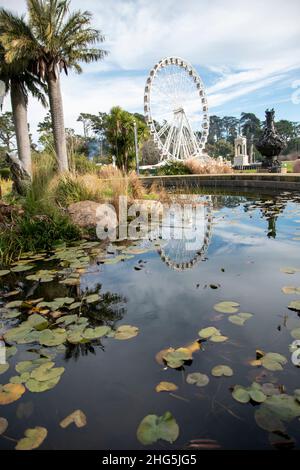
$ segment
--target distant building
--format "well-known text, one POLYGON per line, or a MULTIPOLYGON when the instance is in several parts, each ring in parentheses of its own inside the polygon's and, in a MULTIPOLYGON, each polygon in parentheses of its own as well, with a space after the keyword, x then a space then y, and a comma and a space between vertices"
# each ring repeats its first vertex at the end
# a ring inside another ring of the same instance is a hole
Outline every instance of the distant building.
POLYGON ((252 163, 253 163, 253 143, 251 146, 251 152, 250 158, 247 152, 247 138, 240 135, 235 139, 234 140, 234 155, 233 166, 246 166, 252 163))

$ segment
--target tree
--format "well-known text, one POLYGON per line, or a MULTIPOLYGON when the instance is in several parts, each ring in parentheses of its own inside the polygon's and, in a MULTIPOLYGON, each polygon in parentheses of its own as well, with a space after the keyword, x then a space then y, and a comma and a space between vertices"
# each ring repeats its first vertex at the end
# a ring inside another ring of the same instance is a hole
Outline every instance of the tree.
POLYGON ((70 68, 79 73, 83 71, 80 62, 89 63, 100 60, 106 55, 106 51, 91 46, 104 41, 104 37, 99 30, 93 29, 91 25, 92 15, 88 12, 75 11, 69 14, 70 0, 27 0, 29 20, 29 25, 24 20, 16 22, 13 18, 7 16, 7 27, 2 39, 6 52, 7 61, 25 59, 33 63, 33 70, 48 86, 49 99, 56 154, 60 171, 67 171, 69 167, 68 162, 64 117, 60 81, 60 74, 63 70, 67 75, 70 68))
POLYGON ((213 144, 218 140, 222 138, 223 128, 223 123, 222 118, 218 117, 220 116, 213 115, 210 118, 209 134, 208 139, 208 144, 213 144))
POLYGON ((240 124, 242 132, 242 133, 247 139, 247 143, 248 149, 247 148, 248 155, 250 152, 250 146, 254 141, 258 140, 260 136, 262 131, 261 126, 261 122, 259 118, 253 113, 248 113, 242 112, 241 115, 240 124))
POLYGON ((4 113, 6 114, 0 115, 0 144, 6 151, 11 152, 15 147, 15 131, 12 113, 8 112, 4 113))
POLYGON ((223 139, 218 140, 214 145, 210 144, 207 148, 209 155, 215 158, 222 157, 226 159, 232 159, 234 155, 234 148, 232 144, 223 139))
POLYGON ((138 139, 140 144, 145 141, 148 136, 148 130, 145 121, 140 119, 138 115, 134 115, 126 111, 119 107, 114 107, 106 117, 105 116, 104 123, 105 135, 110 146, 112 154, 115 155, 118 167, 124 171, 128 171, 135 155, 134 128, 134 121, 136 122, 137 126, 138 139))
POLYGON ((13 15, 0 8, 0 80, 5 83, 6 93, 10 90, 13 119, 17 144, 18 154, 19 158, 28 174, 31 175, 31 149, 27 113, 28 98, 29 92, 38 99, 46 107, 46 100, 44 95, 46 88, 37 77, 28 70, 29 63, 21 59, 7 61, 5 50, 2 44, 2 40, 6 33, 7 29, 6 19, 14 21, 17 25, 22 20, 18 17, 13 15))

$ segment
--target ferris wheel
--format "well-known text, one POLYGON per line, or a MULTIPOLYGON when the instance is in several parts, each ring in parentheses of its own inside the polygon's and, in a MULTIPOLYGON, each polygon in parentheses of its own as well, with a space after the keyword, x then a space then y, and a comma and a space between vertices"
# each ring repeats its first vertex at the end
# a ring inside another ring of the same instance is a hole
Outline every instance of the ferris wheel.
POLYGON ((210 159, 202 154, 208 137, 209 127, 208 105, 203 83, 195 69, 184 59, 177 57, 168 57, 159 61, 151 70, 145 86, 144 103, 144 110, 146 121, 160 154, 161 163, 167 160, 184 160, 192 158, 198 158, 205 161, 210 159))

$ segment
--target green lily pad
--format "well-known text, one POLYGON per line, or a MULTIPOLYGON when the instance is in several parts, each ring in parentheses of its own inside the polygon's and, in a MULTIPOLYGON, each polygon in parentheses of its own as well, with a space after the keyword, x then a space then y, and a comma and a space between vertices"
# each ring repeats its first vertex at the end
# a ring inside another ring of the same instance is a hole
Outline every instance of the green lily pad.
POLYGON ((17 301, 13 301, 6 304, 5 307, 9 309, 21 307, 23 303, 23 301, 21 300, 15 300, 17 301))
POLYGON ((25 432, 25 437, 19 440, 15 448, 17 450, 32 450, 38 448, 43 443, 47 436, 47 429, 43 427, 38 427, 38 426, 32 429, 27 429, 25 432))
POLYGON ((267 407, 271 411, 281 420, 285 422, 291 421, 295 418, 300 416, 300 403, 296 400, 294 396, 290 396, 286 394, 282 394, 278 395, 274 395, 268 398, 263 405, 267 407))
POLYGON ((295 328, 297 329, 293 329, 291 332, 291 335, 294 339, 299 340, 300 340, 300 328, 295 328))
POLYGON ((5 373, 9 368, 9 364, 7 363, 5 364, 0 364, 0 375, 5 373))
POLYGON ((35 393, 41 393, 49 390, 52 389, 59 383, 61 376, 57 376, 56 378, 46 381, 39 381, 32 378, 31 378, 25 383, 26 387, 30 392, 35 393))
POLYGON ((229 366, 225 365, 218 365, 213 368, 211 372, 213 376, 218 377, 224 376, 229 377, 230 377, 233 375, 233 371, 229 366))
POLYGON ((101 298, 99 294, 94 294, 87 296, 85 299, 88 304, 94 303, 99 301, 101 298))
POLYGON ((26 383, 27 379, 28 381, 30 377, 30 373, 29 372, 25 372, 18 376, 14 376, 10 378, 10 383, 18 384, 22 384, 26 383))
POLYGON ((267 407, 266 406, 262 406, 257 410, 255 412, 255 420, 258 426, 263 429, 269 432, 274 432, 276 431, 285 432, 285 427, 281 420, 267 407))
POLYGON ((20 361, 20 362, 16 364, 15 369, 19 374, 22 374, 26 372, 30 373, 35 369, 41 365, 46 363, 49 362, 46 358, 41 358, 30 361, 28 360, 26 361, 20 361))
POLYGON ((224 301, 214 305, 214 309, 219 312, 222 313, 234 313, 238 312, 238 309, 240 305, 239 303, 231 301, 224 301))
POLYGON ((209 382, 209 378, 207 375, 197 372, 193 373, 191 373, 187 375, 186 382, 189 384, 194 384, 199 387, 203 387, 207 385, 209 382))
POLYGON ((105 336, 111 332, 111 328, 107 326, 99 326, 101 327, 91 328, 86 328, 88 329, 84 330, 83 335, 84 339, 91 340, 103 337, 104 336, 105 336))
POLYGON ((179 435, 179 427, 176 421, 170 412, 166 412, 163 416, 151 415, 146 416, 141 422, 137 430, 137 439, 144 445, 150 445, 156 442, 161 439, 168 442, 172 444, 172 443, 176 441, 179 435))
POLYGON ((65 369, 62 367, 55 368, 53 362, 48 362, 44 364, 43 364, 31 372, 30 377, 40 382, 50 381, 59 377, 64 373, 65 369))
POLYGON ((2 277, 10 273, 10 270, 0 270, 0 277, 2 277))
POLYGON ((237 401, 241 403, 248 403, 250 400, 250 396, 248 392, 244 387, 237 385, 236 385, 232 393, 233 398, 237 401))
POLYGON ((12 268, 11 269, 12 272, 18 273, 30 270, 34 268, 36 266, 30 265, 29 265, 22 264, 18 265, 12 268))
POLYGON ((275 353, 266 353, 260 360, 264 368, 271 371, 279 371, 283 370, 283 365, 287 363, 287 359, 283 356, 281 354, 275 353))
POLYGON ((288 306, 289 309, 293 310, 300 311, 300 301, 299 300, 295 301, 290 302, 290 304, 288 306))
POLYGON ((261 390, 253 389, 250 388, 249 393, 251 399, 257 403, 263 403, 265 400, 266 402, 267 397, 261 390))
POLYGON ((184 362, 192 359, 192 353, 186 348, 180 348, 169 351, 163 357, 163 359, 167 364, 170 368, 176 368, 174 369, 181 367, 184 363, 184 362))
POLYGON ((230 322, 239 326, 243 326, 247 320, 251 318, 253 315, 254 314, 246 313, 240 313, 238 314, 229 316, 228 319, 230 322))
POLYGON ((32 327, 30 325, 26 324, 22 324, 18 326, 9 330, 4 334, 4 338, 6 342, 10 343, 11 342, 18 342, 22 340, 26 335, 32 331, 32 327))
POLYGON ((35 330, 40 331, 41 331, 47 328, 48 327, 48 323, 47 319, 40 315, 35 313, 29 316, 27 321, 35 330))
POLYGON ((208 339, 213 336, 216 335, 220 335, 220 331, 214 327, 206 327, 208 328, 201 329, 198 333, 199 337, 204 339, 208 339))
POLYGON ((121 340, 125 340, 130 339, 138 335, 139 331, 139 328, 134 326, 128 325, 122 325, 117 328, 117 329, 114 336, 115 338, 116 339, 121 340))
POLYGON ((67 337, 66 330, 64 329, 59 328, 55 330, 44 329, 40 334, 39 339, 40 344, 46 346, 57 346, 62 344, 66 341, 67 337))
POLYGON ((2 315, 4 319, 11 319, 19 317, 21 314, 21 312, 17 310, 10 310, 10 309, 6 312, 2 314, 4 315, 2 315))

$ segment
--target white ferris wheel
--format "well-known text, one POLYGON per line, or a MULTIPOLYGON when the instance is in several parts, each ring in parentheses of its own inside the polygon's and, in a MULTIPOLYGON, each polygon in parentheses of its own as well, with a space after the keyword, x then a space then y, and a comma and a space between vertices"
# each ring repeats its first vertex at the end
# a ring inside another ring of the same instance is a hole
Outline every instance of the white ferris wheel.
POLYGON ((208 136, 209 126, 208 104, 203 83, 198 74, 191 64, 179 57, 168 57, 159 61, 151 70, 146 83, 144 98, 144 110, 146 121, 160 154, 161 163, 167 160, 184 160, 192 158, 197 158, 203 161, 210 160, 203 153, 208 136))

